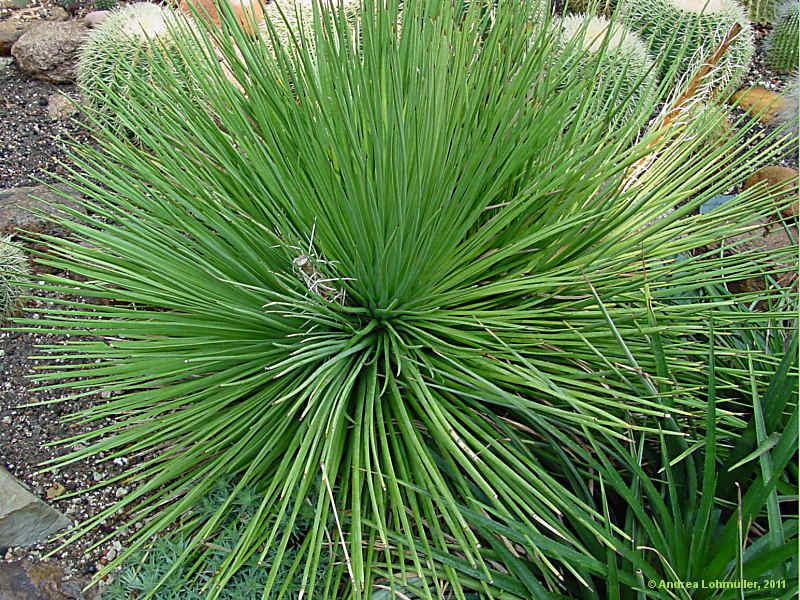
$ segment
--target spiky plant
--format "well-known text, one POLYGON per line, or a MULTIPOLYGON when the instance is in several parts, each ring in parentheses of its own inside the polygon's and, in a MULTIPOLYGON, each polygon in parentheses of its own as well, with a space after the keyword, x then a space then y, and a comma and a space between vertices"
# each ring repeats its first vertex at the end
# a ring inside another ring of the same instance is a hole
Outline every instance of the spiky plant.
MULTIPOLYGON (((270 557, 262 598, 287 597, 276 578, 287 568, 299 574, 307 599, 366 599, 378 582, 396 593, 413 585, 426 600, 452 592, 461 600, 471 591, 495 599, 494 583, 512 580, 518 591, 503 598, 545 598, 566 579, 580 580, 591 556, 586 538, 624 552, 635 532, 618 536, 580 486, 585 460, 562 450, 558 442, 627 441, 634 434, 681 426, 706 408, 695 398, 706 379, 694 360, 707 354, 707 320, 738 298, 712 298, 674 304, 674 293, 762 269, 752 252, 694 257, 689 251, 736 232, 775 207, 760 188, 739 197, 731 210, 695 218, 699 205, 729 187, 770 148, 768 137, 743 146, 744 126, 722 150, 704 143, 705 132, 690 127, 633 142, 655 107, 643 104, 627 126, 611 134, 587 107, 583 94, 589 83, 574 69, 562 69, 550 22, 531 32, 525 2, 499 3, 490 27, 475 10, 456 28, 452 6, 437 0, 406 0, 400 37, 396 3, 363 5, 359 54, 343 13, 313 19, 315 57, 293 45, 275 61, 268 41, 244 35, 228 10, 226 31, 209 30, 245 95, 219 71, 216 58, 202 51, 186 63, 205 95, 203 105, 175 92, 166 66, 131 86, 176 110, 151 113, 143 103, 118 104, 142 144, 134 145, 101 129, 99 145, 77 147, 72 179, 88 212, 57 220, 76 234, 78 241, 54 239, 46 262, 81 277, 46 276, 44 289, 110 300, 89 306, 65 298, 19 326, 94 333, 96 341, 68 339, 42 351, 40 381, 80 395, 110 388, 115 395, 73 417, 98 428, 67 440, 74 448, 52 465, 137 455, 124 477, 132 492, 88 519, 65 539, 66 544, 118 512, 143 524, 122 554, 99 572, 100 578, 165 529, 189 541, 164 578, 199 551, 195 570, 203 569, 202 553, 231 513, 238 490, 255 487, 259 503, 204 591, 218 599, 228 581, 249 559, 270 557), (529 572, 512 571, 511 549, 496 537, 487 548, 462 509, 528 526, 529 572), (222 476, 236 483, 230 494, 208 518, 193 518, 191 511, 222 476), (314 519, 296 553, 287 558, 293 525, 310 506, 314 519), (649 151, 657 154, 649 168, 633 178, 630 167, 649 151)), ((723 365, 718 386, 728 392, 742 388, 742 370, 723 365)), ((739 415, 720 411, 720 426, 736 427, 739 415)), ((773 364, 753 351, 760 374, 773 364)))
POLYGON ((592 109, 601 121, 605 115, 610 115, 609 122, 613 127, 626 122, 635 114, 642 103, 652 106, 656 101, 656 75, 653 63, 648 56, 646 47, 638 37, 618 22, 613 25, 603 17, 581 14, 564 17, 560 31, 563 44, 573 53, 574 59, 569 66, 584 74, 593 83, 586 91, 592 109))
POLYGON ((93 6, 95 10, 110 10, 116 8, 117 4, 117 0, 93 0, 93 6))
POLYGON ((743 28, 731 44, 715 71, 714 87, 719 90, 733 88, 741 81, 746 73, 755 51, 753 32, 744 9, 736 0, 625 0, 620 7, 620 17, 627 26, 638 33, 648 45, 649 53, 660 65, 661 78, 669 78, 677 83, 680 79, 689 77, 712 52, 737 23, 743 28))
POLYGON ((29 271, 27 259, 24 252, 17 246, 12 244, 10 237, 0 237, 0 324, 2 324, 19 309, 19 301, 22 290, 20 285, 29 271))
MULTIPOLYGON (((191 26, 183 16, 172 8, 159 6, 148 2, 141 2, 124 6, 112 12, 100 26, 92 30, 80 50, 76 69, 78 85, 89 113, 103 123, 115 127, 124 127, 117 122, 119 103, 139 102, 130 83, 134 77, 148 79, 156 61, 168 65, 175 72, 169 84, 188 94, 190 88, 185 72, 181 51, 174 35, 177 30, 188 30, 191 26)), ((191 35, 183 35, 181 41, 184 45, 191 42, 191 35)), ((169 110, 169 107, 150 106, 150 111, 169 110)))
POLYGON ((798 3, 791 1, 783 2, 777 7, 773 30, 768 36, 765 41, 767 64, 771 69, 783 74, 792 72, 797 70, 799 57, 798 46, 799 42, 798 25, 800 20, 798 3))
POLYGON ((774 21, 775 16, 777 0, 744 0, 742 3, 746 9, 751 22, 755 24, 766 25, 774 21))
MULTIPOLYGON (((773 599, 794 597, 798 584, 797 553, 797 517, 788 498, 795 498, 798 482, 796 460, 798 429, 798 408, 790 399, 797 397, 797 332, 787 340, 787 352, 783 353, 785 326, 772 331, 772 343, 757 338, 743 321, 741 333, 733 338, 741 349, 761 351, 773 346, 784 358, 771 375, 765 388, 759 389, 754 364, 745 362, 743 371, 751 377, 752 385, 739 391, 737 402, 718 396, 718 373, 715 369, 714 338, 709 339, 709 355, 697 363, 707 370, 704 419, 698 419, 696 438, 684 441, 663 431, 634 433, 631 443, 592 440, 587 448, 570 440, 548 440, 561 448, 561 455, 583 455, 589 468, 575 484, 585 489, 585 497, 607 516, 609 529, 616 526, 619 531, 636 532, 636 544, 618 543, 624 550, 615 553, 586 535, 585 540, 594 553, 594 560, 588 561, 584 575, 591 591, 581 597, 581 587, 569 581, 567 597, 640 598, 645 587, 648 599, 673 600, 681 583, 688 594, 682 597, 698 600, 773 599), (729 430, 718 426, 718 416, 724 410, 735 410, 744 416, 745 427, 729 430)), ((489 540, 498 535, 522 548, 531 532, 516 523, 490 519, 481 514, 466 513, 489 540)), ((529 561, 520 551, 506 564, 521 573, 531 572, 529 561)), ((725 308, 721 314, 745 316, 750 310, 725 308)), ((513 594, 513 582, 503 581, 497 586, 513 594)), ((652 352, 661 353, 655 344, 652 352)))

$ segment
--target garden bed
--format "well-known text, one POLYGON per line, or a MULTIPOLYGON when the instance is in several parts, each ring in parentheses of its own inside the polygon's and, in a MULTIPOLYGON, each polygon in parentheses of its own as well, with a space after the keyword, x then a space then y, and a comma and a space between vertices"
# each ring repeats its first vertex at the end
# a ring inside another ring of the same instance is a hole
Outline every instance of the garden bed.
MULTIPOLYGON (((82 520, 111 505, 128 491, 123 484, 83 491, 98 483, 121 473, 124 465, 111 462, 76 462, 50 473, 38 473, 40 464, 68 452, 69 447, 44 445, 91 429, 87 426, 63 422, 61 418, 105 399, 91 396, 57 403, 59 391, 37 390, 29 377, 35 372, 36 362, 30 357, 37 353, 36 345, 61 343, 59 337, 43 332, 18 332, 5 330, 0 333, 0 360, 2 364, 0 415, 0 454, 2 465, 40 497, 71 518, 82 520)), ((67 143, 70 139, 84 144, 92 138, 85 120, 79 116, 66 120, 50 119, 45 108, 50 95, 57 92, 76 98, 76 88, 71 85, 58 86, 34 81, 22 75, 13 63, 0 67, 0 105, 4 110, 0 125, 0 189, 57 181, 55 176, 64 172, 60 163, 68 159, 67 143)), ((114 557, 125 544, 125 536, 86 550, 118 527, 112 519, 90 534, 57 553, 56 558, 68 573, 89 574, 114 557)), ((746 83, 779 92, 787 78, 771 74, 764 66, 761 48, 765 30, 757 29, 757 56, 746 83)), ((57 546, 51 543, 27 548, 5 548, 0 551, 0 558, 9 561, 25 558, 36 559, 57 546)), ((35 319, 47 300, 28 300, 25 307, 27 315, 35 319)), ((797 154, 788 154, 780 160, 781 165, 797 168, 797 154)), ((753 137, 753 141, 764 135, 767 129, 762 126, 753 137)))

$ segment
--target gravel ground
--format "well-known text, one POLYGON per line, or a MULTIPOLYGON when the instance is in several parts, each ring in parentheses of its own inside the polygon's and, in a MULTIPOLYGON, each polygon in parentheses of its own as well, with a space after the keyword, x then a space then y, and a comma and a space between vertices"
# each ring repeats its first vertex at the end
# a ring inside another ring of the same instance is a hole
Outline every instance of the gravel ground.
POLYGON ((59 163, 67 160, 67 142, 71 140, 84 143, 90 139, 80 117, 63 120, 50 120, 47 110, 48 98, 54 93, 59 92, 74 99, 78 96, 75 85, 56 85, 32 80, 24 76, 13 62, 4 67, 0 61, 0 141, 0 189, 29 185, 36 185, 37 181, 50 182, 56 181, 51 173, 60 173, 64 170, 59 163))
MULTIPOLYGON (((25 333, 1 331, 0 340, 0 463, 44 500, 74 519, 84 519, 110 505, 122 491, 116 485, 88 492, 81 491, 120 472, 122 467, 110 462, 95 464, 75 463, 52 473, 38 473, 39 464, 69 451, 64 447, 45 447, 43 443, 64 438, 86 430, 84 426, 62 423, 60 418, 104 399, 92 397, 58 403, 23 406, 58 399, 58 392, 34 390, 35 385, 27 377, 34 372, 34 362, 29 357, 36 352, 35 345, 59 343, 59 339, 46 333, 25 333)), ((91 138, 80 118, 63 121, 50 121, 46 109, 48 97, 57 90, 75 99, 77 94, 74 86, 57 86, 26 79, 13 64, 4 64, 0 59, 0 189, 54 181, 53 173, 62 172, 59 162, 67 159, 66 142, 71 139, 87 143, 91 138)), ((68 573, 90 574, 119 551, 126 541, 107 543, 91 551, 86 549, 116 527, 116 523, 108 522, 102 528, 55 554, 59 563, 68 573)), ((787 78, 771 74, 764 67, 760 51, 748 77, 748 83, 779 91, 787 78)), ((53 543, 29 548, 0 548, 0 560, 35 559, 55 548, 53 543)), ((28 301, 27 311, 35 318, 44 300, 28 301)), ((797 167, 797 154, 785 156, 782 165, 797 167)), ((88 3, 84 0, 74 5, 80 15, 88 10, 88 3)), ((757 33, 759 48, 765 32, 761 28, 757 33)))
MULTIPOLYGON (((104 399, 97 396, 34 406, 29 404, 49 402, 60 398, 59 391, 39 390, 30 378, 35 372, 35 362, 29 358, 38 352, 36 346, 63 342, 59 336, 36 332, 16 332, 0 330, 0 398, 0 463, 13 475, 28 486, 32 492, 74 520, 81 521, 101 511, 127 492, 123 485, 117 484, 90 491, 82 491, 123 471, 123 465, 96 460, 90 464, 77 462, 50 472, 40 473, 41 463, 68 453, 74 446, 44 446, 46 442, 62 439, 89 431, 91 427, 74 423, 64 423, 62 418, 104 399)), ((103 536, 117 529, 116 521, 107 521, 92 533, 55 554, 58 563, 68 575, 89 575, 115 556, 123 546, 125 539, 107 542, 92 550, 86 550, 103 536)), ((0 548, 0 559, 11 561, 26 558, 35 560, 58 547, 57 542, 24 548, 0 548)), ((37 309, 54 306, 50 299, 27 300, 26 315, 35 320, 41 316, 37 309)), ((103 420, 100 425, 108 424, 111 420, 103 420)))
MULTIPOLYGON (((756 41, 756 53, 745 81, 752 86, 759 86, 774 92, 782 92, 791 76, 776 74, 766 67, 765 55, 762 49, 763 40, 770 31, 769 27, 755 25, 754 30, 756 41)), ((797 147, 772 163, 783 166, 798 169, 798 156, 797 147)), ((758 137, 763 135, 771 128, 761 125, 754 137, 758 137)), ((744 112, 737 109, 732 109, 733 117, 740 117, 744 112)))

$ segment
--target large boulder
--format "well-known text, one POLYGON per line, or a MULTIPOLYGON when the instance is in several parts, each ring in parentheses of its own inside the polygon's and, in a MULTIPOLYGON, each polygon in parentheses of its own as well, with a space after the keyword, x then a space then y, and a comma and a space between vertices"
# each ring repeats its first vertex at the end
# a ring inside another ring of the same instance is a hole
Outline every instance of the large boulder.
POLYGON ((75 69, 78 58, 78 52, 89 30, 82 21, 68 21, 66 22, 46 22, 37 24, 22 35, 11 48, 11 54, 15 59, 20 70, 33 78, 53 83, 70 83, 75 81, 76 74, 75 69))
POLYGON ((57 532, 73 525, 68 518, 39 499, 27 490, 13 477, 4 469, 0 468, 0 546, 6 547, 19 546, 28 546, 40 542, 45 541, 57 532))
POLYGON ((10 50, 13 45, 27 30, 40 23, 46 21, 63 21, 68 19, 68 15, 64 9, 59 6, 53 6, 51 7, 39 7, 35 9, 27 9, 16 11, 8 18, 0 20, 0 56, 10 56, 10 50))
POLYGON ((743 188, 745 190, 759 184, 764 185, 775 190, 776 194, 776 203, 781 207, 781 214, 786 219, 798 219, 798 195, 797 191, 798 177, 798 171, 789 167, 777 166, 766 166, 758 170, 745 181, 743 188))
POLYGON ((13 45, 28 29, 32 27, 32 23, 28 23, 15 19, 7 19, 0 22, 0 56, 9 56, 13 45))

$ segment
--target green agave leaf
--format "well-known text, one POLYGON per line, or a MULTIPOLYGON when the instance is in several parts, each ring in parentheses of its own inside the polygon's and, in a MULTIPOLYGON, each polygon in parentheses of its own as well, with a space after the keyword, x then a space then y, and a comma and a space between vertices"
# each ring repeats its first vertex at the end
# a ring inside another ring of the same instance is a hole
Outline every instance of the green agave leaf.
MULTIPOLYGON (((76 146, 69 180, 84 196, 86 210, 53 219, 73 232, 74 241, 44 237, 51 249, 41 261, 70 273, 45 277, 45 288, 88 300, 60 300, 37 319, 21 318, 19 328, 91 333, 92 339, 42 348, 39 382, 74 398, 110 388, 115 396, 72 417, 82 423, 111 422, 67 441, 88 444, 50 465, 139 453, 145 458, 126 474, 133 492, 63 537, 68 544, 117 511, 144 523, 125 552, 98 574, 101 578, 167 528, 177 527, 190 541, 160 583, 189 563, 200 570, 205 545, 234 509, 234 495, 246 487, 258 490, 257 508, 202 593, 213 600, 249 559, 271 560, 261 598, 286 597, 291 591, 277 579, 287 565, 308 597, 361 599, 371 595, 377 577, 404 582, 416 576, 421 597, 439 597, 447 584, 456 596, 504 597, 491 582, 506 577, 517 594, 559 597, 567 584, 586 593, 584 565, 637 590, 643 583, 621 561, 657 575, 630 541, 625 522, 608 523, 613 510, 593 498, 598 480, 628 503, 637 528, 662 549, 683 518, 644 468, 646 459, 694 434, 664 423, 698 422, 707 406, 696 395, 708 382, 696 359, 708 356, 708 321, 713 315, 720 339, 745 319, 719 310, 743 299, 707 291, 713 282, 762 272, 759 253, 690 252, 741 232, 774 209, 774 200, 758 189, 709 214, 696 214, 702 203, 734 184, 757 162, 780 150, 776 134, 737 151, 748 126, 717 147, 707 143, 708 122, 636 140, 656 106, 649 101, 618 131, 588 109, 584 94, 589 85, 555 46, 549 20, 534 22, 529 1, 499 3, 488 15, 476 5, 459 17, 448 3, 409 0, 400 9, 393 3, 363 3, 357 25, 328 7, 315 4, 313 26, 281 48, 273 30, 248 37, 225 8, 222 25, 199 44, 182 44, 187 73, 204 101, 176 93, 166 66, 154 63, 147 80, 130 79, 131 96, 148 102, 111 100, 135 145, 100 127, 97 147, 76 146), (507 546, 487 542, 463 508, 519 527, 531 560, 522 569, 507 546), (192 512, 220 478, 236 482, 213 514, 199 517, 192 512), (310 511, 314 518, 302 543, 292 537, 293 524, 310 511), (632 179, 632 165, 656 152, 649 169, 632 179), (622 558, 615 575, 608 548, 622 558), (679 303, 677 293, 703 294, 679 303), (646 496, 653 507, 633 509, 646 496)), ((754 351, 749 371, 720 342, 715 385, 721 396, 767 377, 779 358, 754 351)), ((720 408, 717 426, 735 431, 745 425, 734 411, 720 408)), ((785 468, 784 436, 770 452, 773 472, 785 468)), ((747 510, 760 511, 763 493, 745 495, 747 510)), ((797 252, 788 248, 774 253, 779 261, 797 252)), ((773 316, 750 313, 753 326, 773 316)))

